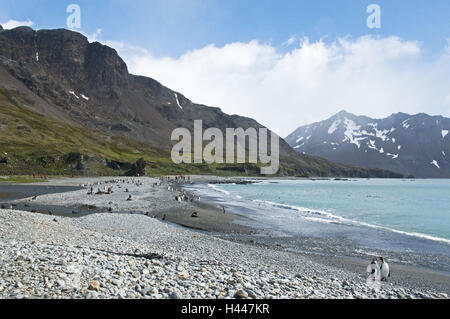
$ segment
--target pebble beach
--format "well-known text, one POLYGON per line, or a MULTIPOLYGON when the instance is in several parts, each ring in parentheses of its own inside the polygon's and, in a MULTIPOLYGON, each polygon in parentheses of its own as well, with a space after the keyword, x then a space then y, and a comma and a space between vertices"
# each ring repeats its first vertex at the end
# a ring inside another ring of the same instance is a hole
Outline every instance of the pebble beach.
POLYGON ((51 185, 82 186, 80 190, 63 193, 41 195, 34 199, 21 199, 16 202, 37 203, 44 205, 63 205, 67 207, 95 207, 98 212, 81 216, 59 216, 6 209, 0 209, 0 299, 51 298, 61 299, 68 298, 97 299, 109 298, 132 299, 210 299, 221 298, 256 299, 271 298, 320 299, 324 298, 339 299, 399 299, 448 298, 447 293, 436 290, 409 288, 390 282, 367 283, 364 266, 360 271, 348 271, 333 264, 319 262, 314 258, 280 249, 227 240, 206 232, 213 221, 216 227, 213 231, 233 232, 247 234, 253 230, 239 225, 240 216, 221 213, 220 209, 197 203, 175 201, 174 197, 183 191, 153 178, 123 179, 119 182, 109 183, 112 178, 86 179, 63 179, 51 181, 51 185), (113 193, 102 195, 85 195, 90 186, 99 181, 103 184, 93 186, 95 190, 106 185, 112 187, 113 193), (191 218, 192 211, 198 212, 199 218, 191 218), (131 194, 132 200, 126 201, 131 194))

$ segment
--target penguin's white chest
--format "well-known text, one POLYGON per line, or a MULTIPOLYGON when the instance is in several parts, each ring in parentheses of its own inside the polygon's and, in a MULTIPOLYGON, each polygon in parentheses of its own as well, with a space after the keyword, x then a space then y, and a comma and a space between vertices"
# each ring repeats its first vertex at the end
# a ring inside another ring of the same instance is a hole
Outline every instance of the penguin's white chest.
POLYGON ((380 270, 381 278, 383 279, 388 277, 389 273, 389 265, 387 263, 383 263, 380 270))

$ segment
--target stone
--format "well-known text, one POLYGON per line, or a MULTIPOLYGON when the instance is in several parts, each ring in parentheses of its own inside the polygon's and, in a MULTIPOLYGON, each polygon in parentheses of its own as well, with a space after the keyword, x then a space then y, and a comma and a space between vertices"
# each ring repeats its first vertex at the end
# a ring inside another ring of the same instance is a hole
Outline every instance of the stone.
POLYGON ((240 289, 238 290, 237 290, 234 296, 234 298, 243 299, 249 298, 247 297, 249 296, 247 292, 241 289, 240 289))
POLYGON ((170 294, 170 299, 180 299, 180 297, 177 292, 176 293, 175 291, 170 294))
POLYGON ((88 290, 89 288, 89 290, 98 291, 100 290, 100 282, 96 281, 93 281, 89 286, 88 290))
POLYGON ((160 293, 159 292, 157 288, 154 287, 150 289, 150 293, 155 295, 156 294, 160 293))
POLYGON ((253 299, 257 299, 257 296, 254 291, 253 291, 249 289, 247 289, 246 292, 248 293, 248 297, 253 299))
POLYGON ((180 274, 179 274, 178 278, 181 280, 186 280, 188 278, 188 274, 184 273, 180 274))

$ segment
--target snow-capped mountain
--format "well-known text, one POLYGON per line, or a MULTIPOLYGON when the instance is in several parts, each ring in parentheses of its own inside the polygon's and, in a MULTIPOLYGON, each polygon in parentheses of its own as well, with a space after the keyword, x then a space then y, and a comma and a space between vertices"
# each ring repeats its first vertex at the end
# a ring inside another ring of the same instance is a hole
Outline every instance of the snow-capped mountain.
POLYGON ((426 114, 409 115, 404 113, 394 114, 384 119, 374 119, 364 116, 358 116, 342 111, 334 116, 324 121, 300 127, 287 137, 286 141, 298 152, 322 157, 337 162, 373 168, 380 168, 398 172, 407 176, 411 175, 417 177, 450 178, 450 119, 440 116, 430 116, 426 114))

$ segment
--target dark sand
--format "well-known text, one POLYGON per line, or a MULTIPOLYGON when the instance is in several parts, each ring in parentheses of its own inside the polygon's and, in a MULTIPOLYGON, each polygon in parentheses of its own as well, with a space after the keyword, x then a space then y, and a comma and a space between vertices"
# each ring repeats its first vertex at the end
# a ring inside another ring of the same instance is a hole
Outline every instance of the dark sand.
POLYGON ((0 184, 0 201, 5 202, 37 196, 48 194, 69 192, 81 189, 82 188, 70 186, 60 186, 28 184, 29 185, 15 184, 0 184))
POLYGON ((152 216, 187 228, 209 232, 220 233, 243 234, 251 234, 255 232, 252 228, 238 224, 246 218, 232 213, 223 213, 222 209, 203 202, 188 203, 184 209, 176 208, 172 208, 154 213, 153 212, 152 216), (196 212, 198 217, 192 217, 192 212, 196 212))
MULTIPOLYGON (((79 187, 67 186, 60 186, 28 184, 0 184, 0 205, 5 205, 6 208, 11 205, 13 209, 18 210, 50 215, 67 216, 72 216, 76 213, 72 209, 67 207, 54 205, 40 205, 32 202, 28 203, 11 203, 14 201, 27 198, 31 198, 35 196, 39 196, 47 194, 61 193, 75 191, 80 189, 79 187)), ((83 213, 78 216, 87 215, 83 213)))

